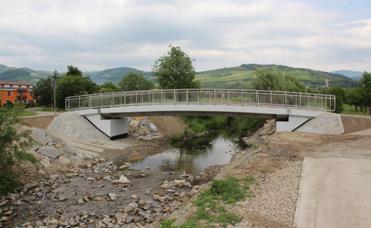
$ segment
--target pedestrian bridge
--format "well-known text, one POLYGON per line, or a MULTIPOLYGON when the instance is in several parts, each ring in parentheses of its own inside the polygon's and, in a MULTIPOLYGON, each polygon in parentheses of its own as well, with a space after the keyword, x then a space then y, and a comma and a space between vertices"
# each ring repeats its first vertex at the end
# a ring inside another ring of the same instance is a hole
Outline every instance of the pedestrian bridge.
POLYGON ((68 111, 74 111, 87 118, 88 120, 109 137, 113 138, 127 133, 127 117, 133 116, 164 115, 217 115, 240 116, 254 116, 268 118, 277 118, 277 131, 292 131, 299 127, 307 121, 326 112, 333 112, 335 109, 335 96, 325 94, 256 90, 218 89, 174 89, 168 90, 126 91, 120 92, 95 94, 67 97, 65 101, 65 106, 68 111))

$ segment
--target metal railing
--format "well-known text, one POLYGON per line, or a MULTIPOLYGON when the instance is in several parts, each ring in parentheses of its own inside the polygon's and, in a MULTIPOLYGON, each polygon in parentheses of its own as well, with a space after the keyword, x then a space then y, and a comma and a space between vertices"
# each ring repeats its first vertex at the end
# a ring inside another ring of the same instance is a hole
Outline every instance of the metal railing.
POLYGON ((335 95, 308 93, 278 91, 252 90, 226 89, 172 89, 170 90, 156 90, 134 91, 124 91, 120 92, 95 94, 67 97, 65 100, 65 106, 68 111, 88 109, 128 106, 149 105, 171 104, 214 105, 228 105, 251 106, 274 107, 280 107, 322 111, 335 111, 335 95))

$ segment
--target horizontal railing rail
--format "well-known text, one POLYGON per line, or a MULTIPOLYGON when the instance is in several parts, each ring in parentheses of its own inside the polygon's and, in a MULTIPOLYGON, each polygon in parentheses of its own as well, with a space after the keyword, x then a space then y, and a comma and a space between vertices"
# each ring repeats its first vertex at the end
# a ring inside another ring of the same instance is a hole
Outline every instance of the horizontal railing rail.
POLYGON ((226 89, 167 89, 165 90, 155 90, 127 91, 108 93, 91 94, 67 97, 65 100, 65 106, 67 111, 103 108, 126 106, 145 105, 172 104, 225 105, 256 106, 262 106, 294 108, 321 111, 335 111, 336 100, 334 95, 309 93, 278 91, 254 90, 226 89))

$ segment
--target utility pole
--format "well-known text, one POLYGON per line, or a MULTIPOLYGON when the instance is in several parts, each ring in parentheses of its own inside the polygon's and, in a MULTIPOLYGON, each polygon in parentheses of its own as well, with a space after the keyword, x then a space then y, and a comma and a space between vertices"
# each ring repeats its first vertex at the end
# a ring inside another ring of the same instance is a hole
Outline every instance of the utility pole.
POLYGON ((56 115, 56 96, 57 82, 58 72, 56 71, 54 71, 54 74, 51 81, 51 87, 53 91, 53 105, 54 115, 56 115))

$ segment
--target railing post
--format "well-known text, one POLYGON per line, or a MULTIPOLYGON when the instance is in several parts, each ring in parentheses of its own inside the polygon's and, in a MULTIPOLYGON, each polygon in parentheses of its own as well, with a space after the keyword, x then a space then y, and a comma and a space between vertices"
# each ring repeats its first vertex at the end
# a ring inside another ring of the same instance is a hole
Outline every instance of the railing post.
POLYGON ((230 102, 230 92, 228 89, 227 94, 227 103, 229 106, 230 102))
POLYGON ((216 99, 215 88, 213 91, 213 102, 215 106, 216 103, 216 99))
POLYGON ((103 105, 103 96, 104 95, 100 94, 100 107, 104 106, 103 105))
POLYGON ((257 90, 255 91, 256 95, 256 106, 259 106, 259 95, 257 90))
POLYGON ((270 91, 270 106, 273 106, 273 91, 270 91))
POLYGON ((287 92, 284 93, 285 99, 285 106, 287 106, 287 92))
POLYGON ((335 111, 336 109, 336 98, 334 95, 332 98, 333 102, 334 100, 333 104, 334 104, 332 108, 332 111, 335 111))
POLYGON ((189 90, 187 88, 186 93, 186 104, 188 104, 189 98, 189 90))
POLYGON ((174 98, 174 104, 176 104, 176 91, 175 89, 173 94, 174 98))
POLYGON ((244 104, 244 91, 242 89, 241 94, 241 103, 244 104))

